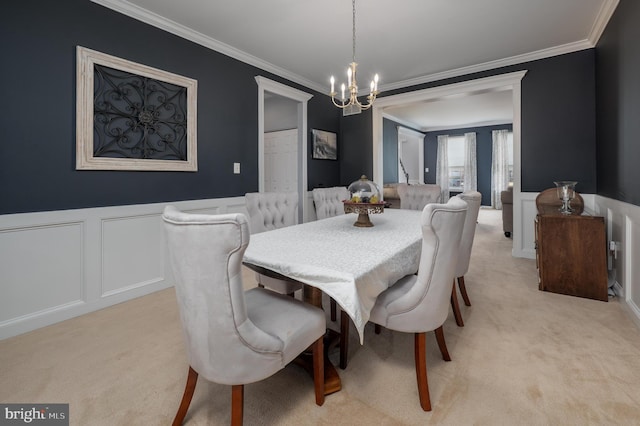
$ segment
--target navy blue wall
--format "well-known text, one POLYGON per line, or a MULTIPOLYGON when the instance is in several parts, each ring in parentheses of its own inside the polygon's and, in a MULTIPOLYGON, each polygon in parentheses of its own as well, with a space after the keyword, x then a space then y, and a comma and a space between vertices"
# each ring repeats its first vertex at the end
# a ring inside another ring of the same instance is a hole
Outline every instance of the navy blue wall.
MULTIPOLYGON (((449 84, 484 77, 524 70, 529 70, 522 81, 521 172, 521 189, 525 192, 537 192, 553 186, 555 180, 575 180, 579 182, 577 191, 587 193, 596 193, 595 92, 595 48, 582 51, 429 83, 381 93, 385 96, 449 84)), ((352 143, 362 144, 360 149, 351 146, 352 153, 370 152, 372 143, 371 112, 368 110, 359 115, 342 118, 343 124, 349 122, 349 136, 352 143)), ((349 166, 356 166, 363 170, 372 171, 372 154, 367 160, 346 158, 340 174, 357 173, 349 166)))
POLYGON ((373 138, 372 125, 372 117, 369 109, 361 114, 348 116, 341 119, 341 128, 342 142, 339 149, 340 160, 340 174, 342 183, 347 185, 352 182, 360 178, 361 175, 366 175, 368 178, 373 179, 373 153, 372 142, 373 138))
POLYGON ((640 206, 640 117, 640 49, 637 45, 640 41, 640 3, 636 0, 621 0, 616 10, 596 47, 597 81, 597 192, 601 195, 640 206))
POLYGON ((461 136, 468 132, 476 132, 477 174, 477 184, 478 190, 482 195, 482 205, 491 206, 491 175, 492 153, 492 131, 503 129, 512 130, 512 124, 499 125, 455 129, 451 129, 431 132, 426 132, 425 143, 425 167, 429 168, 429 173, 425 173, 425 183, 436 183, 437 140, 438 135, 461 136))
MULTIPOLYGON (((22 0, 4 4, 0 16, 0 55, 4 58, 0 71, 3 98, 0 119, 0 181, 0 214, 236 196, 257 190, 257 85, 253 77, 261 75, 313 94, 309 104, 308 127, 340 133, 340 114, 326 96, 118 13, 86 0, 67 0, 60 2, 45 0, 22 0), (198 172, 75 171, 75 74, 77 45, 192 78, 198 80, 198 172), (242 162, 242 175, 233 175, 233 162, 242 162)), ((328 186, 340 183, 340 168, 337 162, 308 159, 309 187, 321 182, 328 186)))

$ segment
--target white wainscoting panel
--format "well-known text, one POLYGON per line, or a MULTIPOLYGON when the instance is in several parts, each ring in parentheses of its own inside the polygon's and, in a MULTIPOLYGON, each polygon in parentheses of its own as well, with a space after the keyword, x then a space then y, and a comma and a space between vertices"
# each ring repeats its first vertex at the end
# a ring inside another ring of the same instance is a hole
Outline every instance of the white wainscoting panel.
POLYGON ((0 339, 7 338, 172 286, 173 279, 168 260, 161 215, 165 206, 171 204, 184 211, 203 213, 246 213, 244 196, 214 199, 83 209, 4 215, 0 216, 0 339))
MULTIPOLYGON (((537 193, 521 193, 518 199, 520 203, 520 230, 513 233, 514 245, 512 252, 514 257, 520 257, 524 258, 535 259, 536 255, 535 248, 535 219, 537 212, 535 201, 537 193)), ((514 226, 518 222, 514 220, 514 226)), ((516 210, 514 207, 514 214, 516 214, 516 210)), ((514 194, 514 203, 516 198, 514 194)))
POLYGON ((0 230, 0 266, 2 286, 0 301, 0 325, 17 318, 27 316, 35 312, 47 312, 66 305, 83 302, 83 224, 77 223, 44 224, 40 226, 27 226, 0 230))
POLYGON ((102 280, 101 293, 102 297, 108 296, 137 287, 164 281, 164 248, 165 242, 162 231, 162 219, 160 214, 103 220, 102 225, 102 280))
POLYGON ((605 217, 607 233, 607 242, 617 242, 619 249, 614 256, 610 251, 608 262, 610 279, 615 280, 616 293, 623 299, 637 325, 640 326, 640 206, 630 204, 596 195, 593 204, 593 210, 595 214, 605 217))

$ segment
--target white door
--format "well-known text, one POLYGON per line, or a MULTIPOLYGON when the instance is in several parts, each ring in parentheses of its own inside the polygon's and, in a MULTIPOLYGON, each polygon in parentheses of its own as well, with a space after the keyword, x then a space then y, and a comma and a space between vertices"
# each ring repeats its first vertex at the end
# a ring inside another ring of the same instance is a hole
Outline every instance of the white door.
POLYGON ((298 192, 298 130, 295 129, 264 133, 264 144, 265 192, 298 192))

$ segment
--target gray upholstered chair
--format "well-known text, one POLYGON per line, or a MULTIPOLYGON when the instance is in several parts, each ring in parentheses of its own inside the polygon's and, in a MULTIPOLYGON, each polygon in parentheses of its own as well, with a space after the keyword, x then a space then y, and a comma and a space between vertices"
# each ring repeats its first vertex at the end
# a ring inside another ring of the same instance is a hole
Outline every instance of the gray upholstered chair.
POLYGON ((420 404, 424 411, 431 411, 431 406, 428 387, 425 348, 426 332, 434 330, 440 350, 445 361, 451 361, 444 338, 443 325, 448 315, 448 301, 452 291, 452 287, 463 228, 468 205, 461 198, 453 197, 445 204, 429 204, 424 208, 421 219, 423 240, 418 274, 406 276, 378 296, 370 315, 369 321, 392 330, 415 334, 414 339, 415 364, 420 404))
MULTIPOLYGON (((466 306, 471 306, 470 300, 467 293, 465 285, 464 276, 468 271, 479 211, 482 197, 480 192, 474 191, 466 191, 456 196, 467 202, 468 208, 463 230, 457 262, 455 277, 457 277, 458 285, 463 299, 466 306)), ((464 324, 458 304, 454 282, 452 297, 452 305, 458 326, 463 326, 464 324)))
POLYGON ((330 188, 315 188, 312 192, 317 219, 323 219, 334 216, 344 214, 344 207, 343 200, 348 200, 350 197, 350 191, 345 187, 332 187, 330 188))
POLYGON ((183 213, 168 205, 163 215, 171 265, 174 275, 176 293, 189 365, 187 382, 182 400, 173 424, 181 424, 187 412, 199 376, 213 382, 232 386, 231 424, 242 424, 244 385, 265 379, 282 369, 307 348, 312 347, 316 403, 321 406, 324 401, 324 374, 323 341, 326 325, 323 311, 311 305, 265 289, 253 288, 245 292, 243 288, 241 268, 244 253, 250 241, 247 219, 241 214, 209 215, 183 213))
MULTIPOLYGON (((249 217, 250 230, 252 234, 280 228, 297 224, 298 206, 298 195, 296 192, 282 193, 268 193, 249 193, 245 194, 245 201, 247 210, 249 217)), ((260 287, 266 287, 283 294, 287 294, 293 296, 296 291, 303 287, 300 283, 278 279, 266 276, 262 274, 256 273, 256 279, 260 287)))
POLYGON ((427 184, 409 185, 405 183, 397 185, 397 192, 400 199, 400 209, 423 210, 426 205, 432 203, 441 203, 441 188, 439 185, 427 184))
MULTIPOLYGON (((350 191, 345 187, 332 187, 330 188, 315 188, 312 192, 317 219, 319 220, 338 215, 344 214, 344 207, 343 200, 346 200, 350 198, 350 191)), ((330 310, 331 320, 335 321, 337 317, 337 308, 335 300, 330 299, 330 310)))

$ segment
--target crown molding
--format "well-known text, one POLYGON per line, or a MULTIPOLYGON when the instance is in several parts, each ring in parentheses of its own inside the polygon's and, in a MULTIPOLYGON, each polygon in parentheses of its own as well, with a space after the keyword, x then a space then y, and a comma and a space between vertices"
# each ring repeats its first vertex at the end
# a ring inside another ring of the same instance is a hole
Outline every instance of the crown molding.
MULTIPOLYGON (((242 51, 140 7, 125 0, 90 0, 95 3, 188 40, 238 60, 299 84, 323 94, 329 96, 324 86, 242 51)), ((474 65, 422 76, 380 86, 380 92, 389 91, 489 70, 593 48, 599 39, 619 3, 619 0, 605 0, 587 39, 519 55, 474 65)), ((368 91, 364 90, 358 95, 367 95, 368 91)))
POLYGON ((381 86, 380 92, 397 89, 405 88, 411 86, 432 82, 494 69, 546 58, 587 49, 594 47, 588 40, 584 40, 576 42, 570 43, 537 51, 474 65, 423 76, 381 86))
POLYGON ((92 2, 100 5, 125 15, 198 44, 225 55, 279 76, 304 86, 322 93, 326 88, 317 84, 310 80, 228 45, 166 18, 135 5, 125 0, 91 0, 92 2))
POLYGON ((606 0, 602 5, 595 22, 588 37, 588 39, 594 47, 595 47, 606 27, 617 7, 619 3, 619 0, 606 0))

